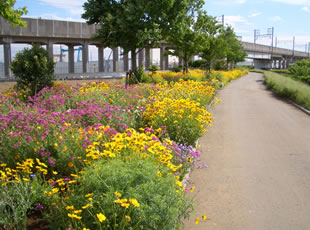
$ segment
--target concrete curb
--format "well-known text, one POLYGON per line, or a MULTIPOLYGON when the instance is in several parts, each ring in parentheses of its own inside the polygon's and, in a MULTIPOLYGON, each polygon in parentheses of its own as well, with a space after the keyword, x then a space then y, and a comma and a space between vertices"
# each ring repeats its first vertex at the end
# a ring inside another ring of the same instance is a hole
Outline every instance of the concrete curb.
POLYGON ((309 115, 310 115, 310 111, 299 105, 290 100, 287 100, 288 102, 296 107, 305 113, 309 115))

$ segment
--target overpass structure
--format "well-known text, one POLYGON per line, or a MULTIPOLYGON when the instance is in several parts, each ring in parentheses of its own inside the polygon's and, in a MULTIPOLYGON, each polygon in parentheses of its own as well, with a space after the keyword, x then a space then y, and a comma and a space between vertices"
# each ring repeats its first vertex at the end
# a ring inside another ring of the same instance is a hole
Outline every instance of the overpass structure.
MULTIPOLYGON (((16 43, 30 44, 34 43, 42 45, 46 45, 47 50, 50 58, 53 58, 53 44, 63 44, 68 46, 68 73, 74 73, 74 46, 82 46, 82 72, 87 74, 88 70, 89 53, 88 50, 89 45, 95 45, 98 49, 98 72, 105 72, 104 59, 104 48, 98 42, 91 39, 99 27, 99 25, 91 25, 81 22, 76 22, 41 19, 22 18, 27 23, 27 27, 13 27, 0 16, 0 42, 3 46, 4 54, 4 75, 9 78, 11 74, 9 66, 11 62, 11 44, 16 43)), ((309 58, 309 54, 307 53, 278 48, 268 46, 244 42, 243 43, 244 50, 248 53, 248 58, 252 59, 256 68, 271 68, 276 66, 279 68, 287 68, 288 64, 300 59, 309 58)), ((119 57, 119 48, 113 48, 113 72, 119 72, 119 65, 121 60, 124 67, 123 71, 129 71, 129 61, 128 54, 124 54, 122 60, 119 57)), ((153 48, 160 48, 160 69, 164 70, 168 69, 169 57, 164 55, 165 50, 172 47, 168 44, 162 41, 158 47, 153 48)), ((138 62, 139 66, 144 65, 147 69, 151 63, 150 56, 150 49, 142 49, 138 55, 138 62)))

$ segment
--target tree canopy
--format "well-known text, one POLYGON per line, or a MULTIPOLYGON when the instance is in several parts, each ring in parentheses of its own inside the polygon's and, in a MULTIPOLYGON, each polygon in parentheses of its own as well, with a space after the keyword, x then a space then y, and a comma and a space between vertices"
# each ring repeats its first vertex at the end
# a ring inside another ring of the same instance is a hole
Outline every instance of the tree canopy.
POLYGON ((188 64, 190 57, 200 52, 204 49, 210 47, 210 37, 217 31, 216 20, 215 18, 210 16, 205 11, 201 11, 197 7, 194 12, 198 14, 197 16, 190 14, 183 18, 185 19, 177 25, 174 26, 170 34, 167 39, 168 42, 174 44, 173 51, 169 52, 171 54, 177 56, 183 60, 185 67, 187 73, 188 71, 188 64))
POLYGON ((167 34, 171 32, 171 28, 180 21, 187 13, 187 11, 196 5, 202 4, 203 0, 156 0, 158 1, 140 0, 88 0, 83 6, 86 12, 81 16, 90 24, 99 24, 101 26, 94 38, 100 42, 105 47, 112 47, 110 48, 121 47, 124 49, 124 53, 132 52, 133 69, 135 70, 136 66, 136 50, 144 48, 157 46, 159 41, 164 39, 167 34))
POLYGON ((26 22, 22 21, 20 18, 22 15, 27 14, 27 10, 26 7, 15 9, 14 10, 14 6, 16 2, 16 0, 0 0, 0 16, 2 17, 10 23, 11 25, 16 26, 26 26, 26 22))

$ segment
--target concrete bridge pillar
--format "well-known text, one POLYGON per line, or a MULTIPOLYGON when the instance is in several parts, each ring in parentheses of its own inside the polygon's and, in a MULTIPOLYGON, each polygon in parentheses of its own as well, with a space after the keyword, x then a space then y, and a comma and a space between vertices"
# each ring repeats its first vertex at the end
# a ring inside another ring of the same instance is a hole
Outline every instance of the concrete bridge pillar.
POLYGON ((129 62, 128 53, 127 53, 123 55, 124 66, 124 70, 125 72, 129 71, 129 62))
POLYGON ((143 49, 141 49, 139 53, 138 59, 139 61, 139 67, 144 66, 145 66, 145 56, 144 58, 145 54, 145 50, 143 49))
POLYGON ((100 46, 97 46, 98 50, 98 72, 104 72, 104 47, 100 46))
POLYGON ((86 42, 83 46, 82 52, 83 52, 82 56, 83 72, 83 73, 87 73, 88 71, 88 57, 89 59, 88 45, 86 42))
POLYGON ((150 48, 146 48, 145 51, 145 68, 146 70, 149 69, 149 68, 151 64, 151 56, 150 51, 151 53, 150 48))
POLYGON ((165 48, 165 46, 161 46, 160 49, 160 70, 167 70, 168 68, 168 64, 169 60, 168 56, 164 56, 165 48))
POLYGON ((119 72, 119 53, 118 46, 117 48, 113 48, 113 72, 119 72))
POLYGON ((11 76, 10 66, 11 62, 11 43, 6 43, 3 45, 4 49, 4 74, 5 76, 10 78, 11 76))
POLYGON ((48 42, 46 48, 47 46, 47 50, 49 59, 52 59, 53 61, 53 43, 52 42, 48 42))
POLYGON ((68 68, 68 72, 70 73, 74 73, 74 46, 73 44, 69 44, 68 47, 68 63, 69 61, 68 65, 69 63, 68 68))

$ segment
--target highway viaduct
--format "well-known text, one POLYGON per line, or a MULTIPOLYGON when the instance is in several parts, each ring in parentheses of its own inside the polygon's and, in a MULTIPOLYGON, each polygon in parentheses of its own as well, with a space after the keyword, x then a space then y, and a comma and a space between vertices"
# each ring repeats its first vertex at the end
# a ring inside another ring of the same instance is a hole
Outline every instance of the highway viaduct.
MULTIPOLYGON (((98 42, 91 39, 99 27, 99 25, 91 25, 81 22, 62 21, 42 19, 23 18, 27 23, 27 27, 13 27, 0 16, 0 42, 3 46, 4 54, 4 76, 10 78, 11 74, 9 66, 11 62, 11 44, 16 43, 30 44, 34 43, 42 45, 46 45, 47 50, 50 58, 53 58, 53 44, 63 44, 68 46, 68 73, 74 73, 74 46, 82 46, 82 73, 88 73, 88 45, 96 45, 98 49, 98 72, 105 72, 104 59, 104 48, 98 42)), ((287 68, 289 64, 294 62, 300 59, 309 58, 309 54, 304 52, 294 51, 287 49, 277 48, 269 46, 250 43, 242 42, 244 49, 248 53, 248 58, 253 59, 254 66, 257 68, 287 68)), ((172 47, 162 41, 158 47, 153 48, 160 48, 160 69, 164 70, 168 69, 168 56, 164 55, 165 50, 172 47)), ((150 49, 143 49, 138 54, 139 66, 144 65, 147 69, 151 63, 150 56, 150 49)), ((119 48, 113 48, 113 72, 119 72, 119 48)), ((122 62, 124 71, 129 71, 129 61, 128 54, 124 54, 122 62)))

